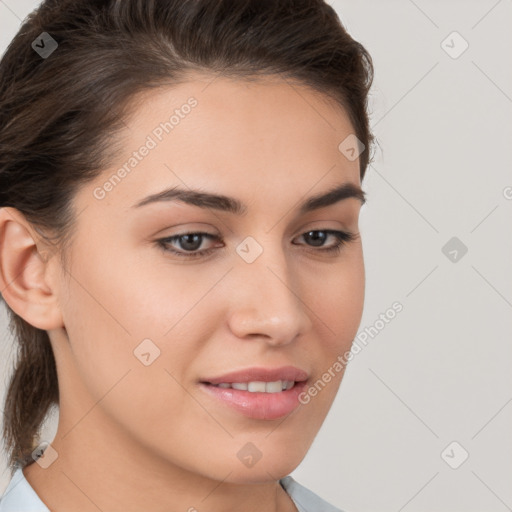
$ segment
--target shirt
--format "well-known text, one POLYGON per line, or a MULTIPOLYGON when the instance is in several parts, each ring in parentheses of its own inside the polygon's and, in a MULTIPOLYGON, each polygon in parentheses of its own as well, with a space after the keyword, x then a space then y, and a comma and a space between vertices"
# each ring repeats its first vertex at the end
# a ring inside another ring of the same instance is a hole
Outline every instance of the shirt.
MULTIPOLYGON (((48 508, 41 500, 24 476, 22 468, 18 468, 13 475, 0 500, 0 512, 51 512, 48 508)), ((290 476, 286 476, 278 481, 293 501, 299 512, 344 512, 324 500, 310 490, 300 484, 290 476)))

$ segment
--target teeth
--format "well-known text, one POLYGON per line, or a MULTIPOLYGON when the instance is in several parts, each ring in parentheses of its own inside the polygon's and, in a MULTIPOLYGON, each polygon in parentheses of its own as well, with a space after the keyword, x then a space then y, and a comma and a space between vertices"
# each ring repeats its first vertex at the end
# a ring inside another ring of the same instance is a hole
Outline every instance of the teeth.
POLYGON ((221 383, 215 386, 222 388, 232 388, 238 390, 242 390, 252 392, 258 392, 275 393, 291 389, 295 383, 294 381, 283 381, 279 380, 277 381, 269 382, 255 381, 240 383, 221 383))
POLYGON ((253 381, 255 382, 249 382, 248 385, 247 390, 250 392, 266 392, 266 384, 267 383, 263 382, 253 381))
POLYGON ((288 390, 292 388, 295 384, 295 381, 283 381, 283 390, 288 390))
POLYGON ((277 381, 273 382, 269 382, 265 384, 264 385, 264 391, 268 393, 274 393, 281 392, 282 390, 282 381, 277 381))

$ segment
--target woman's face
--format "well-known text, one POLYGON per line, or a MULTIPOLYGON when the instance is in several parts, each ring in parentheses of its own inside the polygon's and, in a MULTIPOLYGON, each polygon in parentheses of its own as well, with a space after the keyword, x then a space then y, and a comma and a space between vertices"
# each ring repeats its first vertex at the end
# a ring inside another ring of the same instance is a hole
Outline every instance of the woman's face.
POLYGON ((60 433, 68 441, 88 438, 105 447, 125 443, 163 462, 207 477, 235 482, 261 481, 288 475, 302 461, 335 398, 343 373, 335 363, 349 350, 361 319, 364 296, 364 265, 358 223, 361 201, 356 195, 312 204, 307 201, 347 184, 359 188, 359 159, 347 158, 338 146, 354 131, 346 115, 316 92, 282 81, 249 82, 199 78, 176 87, 147 93, 127 125, 123 141, 125 152, 113 166, 79 190, 74 201, 77 220, 66 269, 60 269, 60 306, 67 339, 64 345, 54 329, 50 334, 58 365, 61 392, 60 433), (216 379, 226 383, 251 381, 308 380, 285 392, 277 390, 284 383, 262 384, 270 392, 263 394, 261 384, 249 384, 248 391, 206 384, 216 379), (330 371, 319 392, 300 403, 298 397, 330 371), (227 377, 227 373, 254 368, 278 372, 227 377), (356 234, 336 252, 340 239, 330 231, 356 234), (180 189, 181 197, 157 197, 166 189, 180 189), (304 376, 278 371, 283 367, 296 367, 304 376), (196 191, 232 199, 197 198, 196 191))

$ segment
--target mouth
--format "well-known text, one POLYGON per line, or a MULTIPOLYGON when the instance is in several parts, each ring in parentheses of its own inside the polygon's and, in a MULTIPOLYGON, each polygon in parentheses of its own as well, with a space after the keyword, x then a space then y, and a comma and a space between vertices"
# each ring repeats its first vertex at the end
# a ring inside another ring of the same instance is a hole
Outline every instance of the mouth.
POLYGON ((217 384, 206 382, 199 382, 199 387, 204 391, 206 396, 211 402, 213 407, 221 408, 223 410, 233 411, 253 420, 276 420, 290 414, 302 405, 299 397, 306 387, 307 381, 279 381, 266 382, 260 381, 238 382, 221 382, 217 384))
POLYGON ((274 420, 290 414, 300 405, 299 396, 305 388, 309 377, 307 373, 294 367, 285 367, 277 369, 254 368, 243 370, 222 376, 199 381, 200 387, 213 402, 217 406, 226 406, 245 416, 253 419, 274 420))
POLYGON ((201 382, 204 384, 224 389, 233 389, 243 391, 247 391, 251 393, 278 393, 292 389, 297 383, 297 381, 289 380, 278 380, 269 382, 261 381, 237 382, 227 383, 229 382, 222 382, 217 384, 213 384, 208 382, 201 382))

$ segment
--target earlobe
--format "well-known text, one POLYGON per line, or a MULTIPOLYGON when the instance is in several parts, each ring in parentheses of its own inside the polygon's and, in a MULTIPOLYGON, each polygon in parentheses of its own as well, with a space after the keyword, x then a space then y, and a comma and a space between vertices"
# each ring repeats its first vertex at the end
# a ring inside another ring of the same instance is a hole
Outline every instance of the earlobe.
POLYGON ((63 321, 56 294, 57 290, 54 282, 50 280, 52 267, 56 262, 56 257, 48 257, 44 242, 33 227, 17 209, 3 206, 0 210, 0 290, 5 301, 11 309, 31 325, 44 330, 54 329, 63 325, 63 321))

